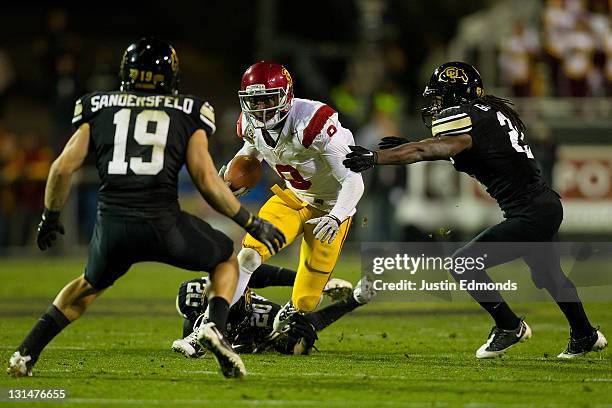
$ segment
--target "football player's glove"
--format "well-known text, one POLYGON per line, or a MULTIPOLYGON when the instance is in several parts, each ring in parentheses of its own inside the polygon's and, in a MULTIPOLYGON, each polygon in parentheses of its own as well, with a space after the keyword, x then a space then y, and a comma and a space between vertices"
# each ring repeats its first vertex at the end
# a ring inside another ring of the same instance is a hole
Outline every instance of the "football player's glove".
POLYGON ((305 222, 308 224, 312 224, 316 225, 313 231, 315 238, 323 243, 327 242, 329 245, 333 242, 337 235, 340 227, 341 221, 336 217, 330 214, 320 217, 314 218, 305 222))
POLYGON ((376 151, 371 151, 363 147, 359 146, 349 146, 351 153, 347 154, 346 159, 342 162, 346 167, 355 172, 361 172, 365 170, 369 169, 373 167, 377 164, 378 159, 378 155, 376 151))
POLYGON ((399 137, 391 136, 387 137, 383 137, 381 141, 378 144, 379 148, 382 150, 390 149, 401 145, 410 142, 408 139, 399 137))
POLYGON ((293 316, 289 325, 290 328, 287 334, 289 338, 289 343, 293 345, 293 354, 308 354, 310 350, 314 345, 315 342, 318 338, 315 328, 305 316, 300 314, 297 314, 293 316))
MULTIPOLYGON (((250 190, 245 187, 242 187, 236 190, 232 190, 233 195, 238 198, 243 196, 247 194, 250 190)), ((223 165, 220 169, 218 174, 224 181, 227 186, 230 187, 230 183, 229 182, 225 180, 225 174, 227 170, 227 165, 223 165)))
POLYGON ((271 223, 257 216, 253 215, 252 216, 251 222, 244 227, 248 233, 267 247, 271 255, 273 255, 281 249, 287 241, 282 231, 277 228, 271 223))
POLYGON ((64 235, 65 231, 64 227, 59 220, 60 212, 58 211, 51 211, 45 208, 37 228, 37 243, 40 250, 44 251, 52 246, 54 241, 57 239, 57 233, 64 235))

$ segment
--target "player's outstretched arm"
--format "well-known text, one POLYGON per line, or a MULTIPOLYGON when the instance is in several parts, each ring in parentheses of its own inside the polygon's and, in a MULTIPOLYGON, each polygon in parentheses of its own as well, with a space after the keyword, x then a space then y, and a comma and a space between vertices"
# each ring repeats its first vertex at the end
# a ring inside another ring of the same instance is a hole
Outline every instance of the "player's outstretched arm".
POLYGON ((208 150, 208 140, 205 130, 199 129, 190 138, 187 150, 187 167, 193 181, 202 195, 213 208, 227 217, 231 218, 255 238, 267 246, 271 253, 275 253, 285 244, 286 240, 283 233, 270 223, 244 209, 224 181, 218 174, 208 150))
POLYGON ((350 146, 352 152, 347 155, 343 163, 348 168, 356 172, 361 172, 377 165, 408 164, 424 161, 443 160, 447 160, 472 146, 472 137, 468 134, 445 136, 427 139, 417 142, 404 143, 393 148, 376 151, 371 151, 360 146, 350 146))
POLYGON ((45 191, 44 204, 45 208, 40 222, 37 228, 37 244, 42 251, 52 246, 57 237, 57 233, 64 235, 64 228, 59 219, 61 211, 69 195, 72 175, 81 167, 88 153, 90 138, 90 129, 89 124, 83 123, 77 130, 69 140, 61 154, 52 164, 50 169, 45 191))

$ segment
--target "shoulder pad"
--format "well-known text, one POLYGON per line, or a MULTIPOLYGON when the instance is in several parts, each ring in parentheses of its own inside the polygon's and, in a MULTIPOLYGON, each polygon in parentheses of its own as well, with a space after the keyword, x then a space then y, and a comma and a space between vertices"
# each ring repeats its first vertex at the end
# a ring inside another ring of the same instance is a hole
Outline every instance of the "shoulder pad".
POLYGON ((73 114, 72 123, 75 128, 79 128, 83 123, 87 123, 91 118, 94 114, 91 109, 91 97, 96 94, 87 94, 76 100, 73 114))
POLYGON ((202 101, 202 103, 199 112, 199 120, 207 126, 207 134, 208 132, 210 137, 216 130, 215 116, 214 109, 207 101, 202 101))
POLYGON ((453 106, 445 109, 438 114, 432 122, 432 136, 452 135, 468 133, 472 128, 472 121, 469 112, 469 107, 463 106, 453 106))
POLYGON ((311 118, 307 126, 304 128, 302 140, 302 145, 306 148, 310 147, 314 141, 316 137, 320 134, 328 120, 337 112, 327 105, 323 103, 316 111, 311 118))

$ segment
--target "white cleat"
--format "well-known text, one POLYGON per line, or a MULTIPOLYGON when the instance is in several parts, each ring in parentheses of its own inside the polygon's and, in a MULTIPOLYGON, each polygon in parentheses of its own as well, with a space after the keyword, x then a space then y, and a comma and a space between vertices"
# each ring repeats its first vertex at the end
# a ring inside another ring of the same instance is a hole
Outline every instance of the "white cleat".
POLYGON ((227 378, 242 378, 246 373, 246 369, 239 355, 233 350, 232 346, 229 342, 218 329, 213 321, 200 326, 197 332, 197 341, 202 347, 212 352, 219 364, 223 374, 227 378))
POLYGON ((201 347, 197 340, 197 331, 195 331, 190 334, 184 338, 175 340, 172 344, 172 350, 176 352, 181 354, 187 358, 200 358, 206 354, 206 350, 201 347))
POLYGON ((511 330, 505 330, 497 327, 493 327, 487 340, 476 352, 476 358, 481 359, 488 359, 502 356, 511 348, 517 344, 528 340, 533 335, 530 328, 522 319, 517 329, 511 330))
POLYGON ((362 305, 368 303, 375 297, 377 293, 373 285, 373 281, 367 276, 363 276, 360 280, 353 291, 353 297, 357 303, 362 304, 362 305))
POLYGON ((32 365, 33 365, 31 356, 27 355, 26 356, 22 356, 19 351, 14 352, 9 361, 9 365, 7 369, 7 374, 14 377, 19 377, 32 376, 32 365))
POLYGON ((601 351, 607 347, 608 343, 606 339, 599 329, 595 329, 591 335, 580 338, 573 338, 570 333, 570 339, 567 348, 556 357, 562 359, 571 359, 583 356, 592 351, 601 351))
POLYGON ((333 278, 328 281, 323 290, 323 294, 329 296, 332 301, 336 302, 348 300, 353 293, 353 285, 349 282, 345 280, 337 278, 333 278))

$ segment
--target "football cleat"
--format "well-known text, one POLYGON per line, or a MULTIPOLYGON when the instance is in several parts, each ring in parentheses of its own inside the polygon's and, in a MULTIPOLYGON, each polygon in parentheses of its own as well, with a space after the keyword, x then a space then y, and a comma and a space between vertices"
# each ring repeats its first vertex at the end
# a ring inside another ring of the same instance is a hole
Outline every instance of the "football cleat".
POLYGON ((520 342, 524 342, 530 338, 532 334, 530 327, 521 319, 517 329, 511 330, 502 329, 494 326, 491 331, 488 339, 476 352, 476 358, 481 359, 500 357, 509 349, 520 342))
POLYGON ((206 354, 206 350, 201 347, 197 340, 197 331, 195 331, 190 334, 184 338, 175 340, 172 344, 172 350, 183 355, 187 358, 198 358, 202 357, 206 354))
POLYGON ((591 335, 580 338, 575 338, 570 334, 570 339, 566 350, 559 354, 556 358, 565 359, 570 359, 582 356, 592 351, 602 351, 608 344, 606 339, 602 333, 596 328, 591 335))
POLYGON ((353 293, 353 287, 351 283, 345 280, 336 278, 333 278, 328 281, 323 290, 323 294, 329 296, 333 302, 348 300, 353 293))
POLYGON ((246 369, 239 355, 233 349, 230 343, 218 329, 213 321, 200 326, 197 332, 197 340, 200 346, 212 352, 219 364, 223 375, 227 378, 242 378, 246 373, 246 369))
POLYGON ((281 333, 285 333, 289 331, 292 316, 299 312, 292 304, 291 299, 282 307, 276 315, 273 322, 273 328, 274 332, 281 333))
POLYGON ((365 304, 371 301, 375 297, 377 293, 374 288, 373 281, 367 276, 363 276, 360 280, 353 291, 353 297, 357 303, 361 304, 365 304))
POLYGON ((19 377, 32 376, 32 368, 34 363, 31 356, 27 355, 26 356, 22 356, 19 351, 15 351, 9 360, 9 365, 7 369, 7 374, 14 377, 19 377))

